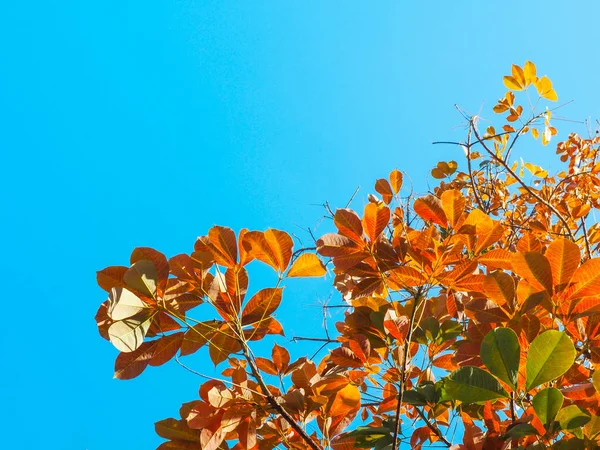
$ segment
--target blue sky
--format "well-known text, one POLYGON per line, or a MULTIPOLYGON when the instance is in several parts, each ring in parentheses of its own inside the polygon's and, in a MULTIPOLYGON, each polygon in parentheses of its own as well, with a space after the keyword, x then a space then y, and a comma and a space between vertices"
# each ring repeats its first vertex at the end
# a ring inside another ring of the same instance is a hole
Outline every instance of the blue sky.
MULTIPOLYGON (((0 271, 4 287, 4 328, 0 338, 0 389, 2 448, 131 450, 155 448, 160 441, 154 434, 153 422, 176 414, 181 403, 196 398, 199 380, 173 364, 150 369, 134 381, 112 380, 116 350, 98 336, 93 317, 105 294, 95 285, 95 271, 109 265, 126 264, 134 246, 153 246, 170 256, 191 250, 195 238, 215 224, 256 229, 272 227, 294 231, 318 224, 324 200, 341 207, 359 184, 363 189, 355 204, 360 209, 375 180, 396 167, 409 173, 417 191, 427 190, 427 171, 439 161, 461 157, 455 148, 430 145, 434 139, 462 139, 461 119, 452 106, 456 103, 476 113, 484 101, 484 117, 504 91, 501 80, 513 62, 522 64, 529 58, 552 79, 561 101, 576 100, 560 113, 572 120, 599 117, 597 22, 600 6, 597 2, 515 2, 200 1, 19 1, 0 3, 0 229, 4 240, 0 271)), ((316 328, 299 332, 318 332, 318 307, 306 308, 331 292, 327 285, 290 283, 282 315, 316 323, 316 328)), ((531 154, 537 164, 549 161, 552 150, 534 144, 531 154)), ((211 364, 200 358, 187 360, 196 368, 209 370, 211 364)), ((561 138, 576 125, 557 122, 561 138)))

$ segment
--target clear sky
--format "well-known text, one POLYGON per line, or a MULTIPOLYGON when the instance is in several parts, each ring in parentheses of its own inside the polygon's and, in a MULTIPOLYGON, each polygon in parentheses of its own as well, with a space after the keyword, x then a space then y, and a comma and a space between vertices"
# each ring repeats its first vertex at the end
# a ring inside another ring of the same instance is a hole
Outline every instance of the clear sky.
MULTIPOLYGON (((115 349, 98 335, 93 317, 106 294, 95 285, 95 271, 110 265, 127 264, 130 251, 137 246, 153 246, 170 256, 191 251, 194 239, 214 224, 261 229, 272 227, 293 231, 318 224, 323 201, 342 207, 358 185, 363 187, 356 204, 360 208, 375 179, 386 176, 395 166, 409 173, 418 192, 427 190, 427 171, 439 161, 460 157, 456 148, 430 145, 434 139, 462 139, 461 119, 452 106, 456 103, 476 113, 484 101, 484 117, 504 90, 501 79, 513 62, 522 64, 529 58, 552 79, 561 101, 576 100, 560 113, 574 121, 599 116, 598 2, 533 1, 527 2, 278 1, 72 0, 50 1, 0 1, 0 227, 3 253, 0 264, 4 326, 0 335, 0 448, 80 450, 146 450, 158 446, 152 423, 177 414, 180 403, 196 398, 199 380, 173 364, 150 369, 135 381, 112 380, 115 349)), ((330 291, 310 284, 289 285, 282 315, 318 324, 317 294, 327 296, 330 291)), ((194 368, 211 370, 202 354, 187 360, 194 368)), ((553 150, 536 145, 534 162, 542 163, 553 150)), ((574 124, 556 123, 563 138, 574 124)))

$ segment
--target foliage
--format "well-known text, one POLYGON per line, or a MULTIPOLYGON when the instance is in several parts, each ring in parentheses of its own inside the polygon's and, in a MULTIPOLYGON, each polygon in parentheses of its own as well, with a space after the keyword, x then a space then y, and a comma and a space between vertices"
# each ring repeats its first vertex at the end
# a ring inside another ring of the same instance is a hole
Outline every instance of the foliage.
POLYGON ((537 111, 531 104, 558 100, 549 78, 536 76, 536 68, 530 61, 503 78, 508 91, 493 109, 506 120, 499 130, 491 126, 481 133, 478 116, 467 116, 465 141, 453 142, 465 152, 463 171, 455 161, 439 162, 430 174, 440 183, 428 194, 417 198, 403 183, 403 173, 397 170, 375 183, 375 191, 361 213, 346 208, 328 212, 338 232, 322 235, 312 247, 295 249, 291 235, 279 230, 235 232, 217 225, 197 239, 192 252, 168 258, 151 248, 135 248, 128 267, 114 266, 98 272, 98 285, 109 293, 96 316, 100 334, 121 352, 116 359, 115 377, 130 380, 148 368, 195 353, 205 346, 213 363, 222 369, 221 376, 208 379, 200 386, 199 398, 182 405, 179 419, 171 418, 156 423, 156 432, 166 440, 160 450, 207 449, 331 448, 338 450, 357 448, 395 449, 404 441, 416 449, 435 443, 456 449, 551 448, 595 448, 600 438, 600 379, 594 368, 600 364, 600 314, 600 227, 590 214, 600 207, 598 137, 584 138, 572 133, 555 147, 564 168, 554 176, 538 165, 511 158, 517 143, 549 143, 558 132, 551 124, 552 110, 537 111), (329 345, 329 351, 317 361, 302 357, 293 361, 287 349, 273 342, 271 354, 257 356, 251 343, 285 334, 275 314, 285 298, 282 283, 292 277, 320 277, 330 274, 345 303, 345 315, 336 325, 336 337, 314 338, 317 345, 329 345), (276 274, 276 282, 249 295, 249 271, 254 260, 267 264, 276 274), (521 90, 528 100, 528 112, 515 101, 521 90), (204 320, 193 319, 191 313, 203 314, 204 320))

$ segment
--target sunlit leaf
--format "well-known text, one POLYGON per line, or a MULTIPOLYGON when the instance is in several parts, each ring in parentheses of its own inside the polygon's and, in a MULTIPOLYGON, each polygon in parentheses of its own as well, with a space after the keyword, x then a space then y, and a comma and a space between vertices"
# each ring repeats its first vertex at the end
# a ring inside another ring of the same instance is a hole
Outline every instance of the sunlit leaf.
POLYGON ((282 296, 282 288, 266 288, 257 292, 247 303, 242 312, 242 324, 246 325, 263 320, 270 315, 277 309, 281 302, 282 296))
POLYGON ((295 260, 287 274, 288 277, 319 277, 325 275, 326 269, 321 260, 313 253, 304 253, 295 260))
POLYGON ((441 196, 441 202, 442 208, 448 221, 453 228, 457 226, 464 213, 466 202, 465 198, 459 190, 449 190, 443 192, 441 196))
POLYGON ((117 288, 112 288, 109 294, 108 315, 112 320, 122 320, 136 315, 144 311, 148 311, 150 306, 126 288, 116 287, 117 288))
POLYGON ((554 387, 550 387, 540 391, 533 397, 532 402, 535 411, 542 423, 547 424, 551 423, 562 406, 564 401, 564 397, 560 390, 554 387))
POLYGON ((394 193, 390 184, 387 179, 382 178, 377 180, 375 185, 375 189, 382 197, 384 203, 388 204, 392 201, 394 193))
POLYGON ((292 238, 286 232, 274 229, 270 229, 264 232, 256 231, 248 232, 244 238, 244 245, 249 254, 254 258, 267 264, 276 270, 282 272, 286 270, 292 256, 293 242, 292 238))
POLYGON ((399 170, 395 169, 390 173, 389 179, 390 177, 390 182, 394 193, 397 194, 400 190, 402 186, 403 180, 403 174, 399 170))
POLYGON ((590 421, 591 417, 589 413, 578 405, 569 405, 559 411, 555 419, 559 422, 561 429, 566 430, 570 430, 582 427, 590 421))
POLYGON ((563 375, 573 364, 576 354, 575 348, 570 338, 563 332, 555 330, 548 330, 536 337, 531 344, 527 353, 526 376, 526 389, 529 390, 549 381, 551 381, 563 375))
POLYGON ((141 346, 147 333, 151 323, 151 317, 145 316, 136 316, 114 322, 108 329, 108 333, 110 341, 116 348, 122 352, 133 352, 141 346))
POLYGON ((364 215, 362 221, 363 227, 365 232, 371 241, 374 242, 378 240, 388 224, 390 217, 390 211, 388 207, 382 204, 369 203, 365 206, 364 215))
POLYGON ((578 267, 580 259, 580 250, 578 246, 569 239, 559 238, 550 243, 546 251, 545 255, 549 262, 551 267, 553 282, 557 292, 562 291, 570 281, 578 267))
POLYGON ((432 195, 428 195, 418 199, 414 203, 414 211, 424 220, 431 221, 443 227, 447 226, 448 222, 447 218, 442 207, 442 202, 436 197, 432 195))

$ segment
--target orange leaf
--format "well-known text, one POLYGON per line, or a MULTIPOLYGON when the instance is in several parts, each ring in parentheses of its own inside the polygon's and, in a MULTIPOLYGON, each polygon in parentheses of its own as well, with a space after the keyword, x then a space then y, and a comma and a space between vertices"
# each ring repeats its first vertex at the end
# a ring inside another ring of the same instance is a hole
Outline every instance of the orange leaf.
POLYGON ((587 261, 578 268, 574 273, 570 281, 574 286, 567 291, 567 299, 574 299, 589 296, 595 296, 600 294, 600 258, 595 258, 587 261))
POLYGON ((219 226, 215 226, 208 231, 208 239, 211 245, 211 249, 216 262, 221 265, 230 268, 236 265, 237 259, 237 246, 235 233, 230 228, 219 226))
POLYGON ((346 236, 358 244, 363 244, 363 228, 360 217, 353 211, 349 209, 338 209, 334 216, 334 225, 338 228, 339 234, 346 236))
POLYGON ((135 378, 143 372, 148 365, 153 355, 156 345, 156 341, 142 343, 135 351, 124 353, 120 353, 117 357, 115 363, 115 369, 114 378, 122 379, 122 380, 135 378))
POLYGON ((399 170, 395 169, 390 173, 389 179, 390 177, 390 181, 393 191, 397 194, 400 190, 402 186, 403 180, 403 175, 399 170))
POLYGON ((495 249, 485 253, 477 258, 480 263, 486 266, 490 269, 504 269, 508 270, 512 269, 511 259, 513 255, 508 251, 504 249, 495 249))
POLYGON ((382 196, 384 203, 388 204, 392 201, 393 197, 393 193, 392 188, 387 180, 382 178, 377 180, 375 186, 375 190, 382 196))
POLYGON ((553 281, 557 292, 562 291, 567 285, 578 267, 581 257, 578 245, 567 239, 562 238, 554 241, 548 246, 545 255, 549 262, 551 267, 553 281))
POLYGON ((284 373, 287 371, 290 361, 290 355, 288 351, 284 348, 280 346, 275 343, 272 350, 272 359, 279 373, 284 373))
POLYGON ((365 207, 363 220, 362 221, 364 229, 371 242, 377 241, 387 225, 390 218, 390 211, 388 207, 382 204, 368 203, 365 207))
POLYGON ((411 267, 407 266, 404 266, 391 270, 389 280, 396 286, 400 289, 403 289, 409 287, 415 287, 423 285, 427 279, 423 273, 411 267))
POLYGON ((277 375, 278 373, 277 368, 273 362, 265 358, 260 357, 256 357, 256 364, 259 369, 264 372, 271 375, 277 375))
POLYGON ((312 253, 304 253, 297 258, 288 272, 287 277, 318 277, 323 276, 326 272, 326 268, 318 257, 312 253))
POLYGON ((219 329, 222 323, 215 320, 202 322, 195 325, 186 331, 181 347, 181 356, 189 355, 195 352, 212 339, 212 338, 219 329))
POLYGON ((209 356, 216 367, 221 362, 227 359, 230 354, 240 351, 242 348, 237 338, 233 336, 228 324, 223 324, 220 329, 211 340, 209 346, 209 356))
POLYGON ((159 366, 165 363, 175 356, 175 355, 180 348, 185 333, 179 332, 161 338, 156 340, 156 346, 149 364, 152 366, 159 366))
POLYGON ((282 296, 282 288, 265 288, 256 293, 247 303, 242 313, 242 324, 246 325, 260 321, 271 315, 277 308, 281 302, 282 296))
POLYGON ((486 276, 483 282, 484 293, 499 306, 507 304, 512 307, 515 296, 515 285, 514 280, 510 275, 503 272, 496 271, 486 276))
POLYGON ((246 233, 244 237, 244 243, 249 255, 269 265, 274 269, 281 272, 285 271, 292 256, 293 240, 287 233, 279 230, 271 229, 264 232, 254 231, 246 233))
POLYGON ((442 208, 450 224, 453 228, 457 225, 464 212, 466 200, 460 191, 456 190, 450 190, 442 192, 441 199, 442 208))
POLYGON ((519 84, 518 80, 511 76, 504 76, 503 81, 505 86, 509 89, 519 91, 523 89, 523 86, 519 84))
POLYGON ((328 414, 329 416, 333 417, 341 415, 346 415, 359 409, 361 396, 358 388, 351 384, 349 384, 337 392, 334 397, 331 397, 327 406, 328 414))
POLYGON ((123 281, 123 278, 128 268, 124 266, 111 266, 97 272, 97 282, 100 287, 109 293, 113 287, 124 287, 125 285, 123 281))
POLYGON ((427 196, 417 199, 414 204, 414 211, 424 220, 431 221, 443 227, 446 227, 448 221, 446 216, 442 207, 442 202, 436 197, 432 195, 427 195, 427 196))
POLYGON ((511 260, 513 272, 526 280, 535 288, 539 290, 545 290, 551 297, 553 292, 552 270, 547 258, 540 253, 534 252, 526 252, 522 253, 514 253, 511 260))

